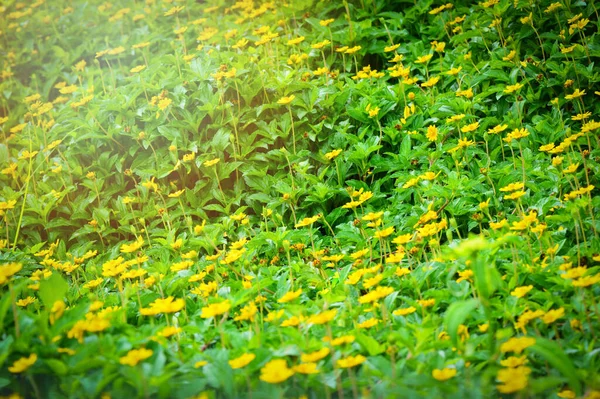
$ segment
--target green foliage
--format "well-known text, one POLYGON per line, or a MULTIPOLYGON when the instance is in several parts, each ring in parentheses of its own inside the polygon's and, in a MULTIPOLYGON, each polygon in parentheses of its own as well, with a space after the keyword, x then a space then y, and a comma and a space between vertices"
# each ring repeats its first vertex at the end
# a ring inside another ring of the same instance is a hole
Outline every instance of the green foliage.
POLYGON ((598 12, 594 2, 495 0, 441 4, 431 1, 187 1, 6 1, 0 8, 0 348, 0 396, 45 398, 82 397, 312 397, 596 397, 600 391, 598 349, 600 277, 599 121, 598 12))

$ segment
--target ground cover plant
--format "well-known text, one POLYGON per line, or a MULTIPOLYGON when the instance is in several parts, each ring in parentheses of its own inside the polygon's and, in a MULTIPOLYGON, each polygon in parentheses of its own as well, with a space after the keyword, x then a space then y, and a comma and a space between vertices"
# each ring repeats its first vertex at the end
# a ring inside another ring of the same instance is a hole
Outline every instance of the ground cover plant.
POLYGON ((448 3, 425 1, 160 1, 7 1, 0 6, 0 132, 0 396, 32 398, 208 398, 217 397, 290 398, 487 397, 600 398, 600 323, 599 160, 598 12, 594 2, 501 0, 448 3))

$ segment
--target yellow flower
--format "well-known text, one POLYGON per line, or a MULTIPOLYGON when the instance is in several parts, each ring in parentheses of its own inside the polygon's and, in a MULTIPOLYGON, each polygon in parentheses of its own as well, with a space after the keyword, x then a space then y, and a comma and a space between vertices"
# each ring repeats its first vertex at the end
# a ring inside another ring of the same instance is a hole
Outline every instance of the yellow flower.
POLYGON ((514 352, 519 354, 526 348, 531 346, 535 344, 536 340, 532 337, 528 337, 524 336, 525 337, 514 337, 510 339, 506 342, 501 345, 500 349, 502 353, 509 352, 514 352))
POLYGON ((527 387, 528 381, 528 376, 531 371, 528 367, 522 366, 514 368, 508 368, 499 370, 497 376, 497 380, 503 384, 497 386, 497 388, 500 393, 513 393, 522 390, 527 387))
POLYGON ((512 368, 518 367, 523 365, 527 363, 527 358, 525 355, 520 357, 511 356, 504 360, 501 360, 500 363, 503 367, 512 368))
POLYGON ((174 263, 170 268, 171 271, 176 272, 189 269, 194 263, 194 262, 189 260, 185 260, 183 261, 174 263))
POLYGON ((508 225, 508 223, 507 219, 502 219, 501 221, 497 222, 490 222, 490 228, 492 228, 494 230, 498 230, 508 225))
POLYGON ((400 44, 397 44, 393 45, 387 46, 384 48, 384 52, 391 52, 399 48, 400 46, 400 44))
POLYGON ((295 99, 295 95, 291 95, 289 96, 280 98, 277 102, 278 104, 285 105, 289 104, 295 99))
POLYGON ((436 140, 437 140, 438 134, 438 130, 436 126, 434 125, 430 125, 429 127, 428 125, 426 136, 428 140, 432 142, 436 140))
POLYGON ((450 69, 450 70, 446 72, 446 74, 452 76, 456 75, 462 70, 462 66, 458 66, 460 67, 454 67, 450 69))
POLYGON ((140 249, 144 242, 142 237, 140 236, 136 241, 130 244, 125 244, 121 245, 120 252, 123 253, 130 253, 135 252, 139 249, 140 249))
POLYGON ((313 74, 316 76, 320 76, 328 73, 329 71, 330 70, 326 67, 321 67, 314 71, 313 70, 313 74))
POLYGON ((194 234, 197 235, 201 234, 204 230, 206 224, 206 220, 204 220, 202 224, 198 224, 194 226, 194 234))
POLYGON ((10 280, 8 279, 11 277, 23 268, 21 263, 11 262, 13 263, 7 263, 0 266, 0 284, 3 284, 10 280))
MULTIPOLYGON (((188 27, 186 26, 184 26, 174 30, 174 34, 179 35, 181 35, 185 33, 188 29, 188 27)), ((185 57, 184 58, 185 60, 185 57)))
POLYGON ((282 327, 294 327, 299 325, 299 324, 305 320, 306 319, 302 316, 298 317, 299 316, 293 316, 288 319, 284 321, 279 325, 282 327))
POLYGON ((15 374, 24 372, 25 371, 33 365, 37 360, 37 354, 33 353, 28 357, 23 357, 14 362, 12 366, 8 367, 8 371, 15 374))
MULTIPOLYGON (((352 335, 348 335, 340 337, 339 337, 335 339, 331 340, 331 345, 334 346, 338 346, 346 344, 349 344, 355 341, 355 337, 352 335)), ((328 342, 330 338, 326 337, 322 339, 324 340, 322 341, 328 342)))
POLYGON ((204 366, 208 364, 208 362, 204 360, 200 360, 202 361, 199 361, 194 364, 194 368, 199 368, 204 366))
POLYGON ((418 57, 416 61, 415 62, 419 64, 427 63, 433 56, 433 54, 429 54, 422 56, 418 57))
POLYGON ((245 47, 249 42, 248 39, 244 38, 240 38, 232 47, 234 49, 241 49, 245 47))
POLYGON ((179 333, 181 330, 181 328, 173 326, 167 326, 157 333, 158 336, 162 337, 167 338, 174 335, 179 333))
POLYGON ((181 196, 185 191, 185 189, 181 189, 183 190, 179 190, 168 195, 169 198, 177 198, 181 196))
POLYGON ((26 160, 32 158, 39 153, 37 152, 39 151, 33 151, 31 152, 27 150, 24 150, 19 158, 21 160, 26 160))
POLYGON ((414 313, 416 310, 416 308, 411 306, 411 307, 406 308, 402 308, 398 309, 393 312, 393 315, 398 316, 405 316, 409 314, 414 313))
POLYGON ((488 133, 491 134, 496 134, 500 133, 508 128, 508 125, 506 124, 502 125, 498 125, 493 128, 489 129, 488 128, 488 133))
POLYGON ((480 202, 479 207, 482 210, 488 209, 489 207, 489 203, 491 198, 488 198, 486 201, 482 202, 480 202))
POLYGON ((520 22, 523 24, 528 24, 532 22, 532 13, 530 13, 530 14, 524 17, 520 18, 520 22))
POLYGON ((333 21, 334 23, 334 19, 332 17, 331 19, 323 20, 319 21, 319 23, 320 25, 325 27, 332 23, 333 21))
POLYGON ((324 324, 330 321, 335 317, 337 313, 337 309, 332 309, 330 310, 324 311, 315 315, 309 317, 307 320, 308 323, 317 324, 317 325, 324 324))
POLYGON ((359 297, 359 303, 362 304, 374 302, 387 296, 391 294, 395 290, 391 287, 379 286, 374 290, 368 293, 359 297))
POLYGON ((133 49, 137 49, 144 48, 150 45, 152 43, 148 42, 141 42, 143 43, 138 43, 132 46, 133 49))
POLYGON ((140 314, 149 316, 156 315, 162 313, 175 313, 180 311, 185 306, 185 302, 182 298, 174 300, 174 297, 170 296, 164 299, 160 298, 151 303, 149 308, 144 308, 140 309, 140 314))
MULTIPOLYGON (((398 251, 394 253, 390 253, 386 258, 386 264, 400 263, 404 258, 405 254, 406 253, 402 251, 398 251)), ((403 269, 398 268, 396 271, 396 275, 398 272, 398 270, 405 270, 403 269)))
POLYGON ((553 143, 548 143, 550 144, 543 145, 539 147, 539 151, 546 152, 550 151, 555 148, 555 144, 553 143))
POLYGON ((335 149, 337 150, 332 150, 332 151, 327 153, 324 155, 327 160, 332 160, 334 159, 341 154, 342 150, 340 149, 335 149))
POLYGON ((565 312, 563 307, 553 310, 551 310, 547 311, 541 319, 546 324, 550 324, 552 323, 558 319, 564 317, 565 312))
POLYGON ((446 122, 449 123, 457 122, 463 119, 466 115, 464 114, 458 114, 446 119, 446 122))
POLYGON ((75 354, 77 352, 69 348, 58 348, 57 351, 59 353, 65 353, 71 356, 75 354))
POLYGON ((572 100, 580 97, 586 94, 585 90, 582 90, 576 89, 572 94, 568 95, 565 96, 565 99, 568 100, 572 100))
POLYGON ((402 245, 407 243, 411 241, 412 237, 412 235, 413 234, 410 233, 406 234, 398 236, 392 240, 393 243, 398 245, 402 245))
POLYGON ((291 377, 294 373, 293 369, 288 368, 286 360, 281 359, 275 359, 268 362, 261 370, 260 380, 273 384, 279 383, 284 381, 291 377))
POLYGON ((315 374, 319 372, 317 368, 317 364, 315 363, 302 363, 295 366, 293 366, 293 371, 303 374, 315 374))
POLYGON ((27 123, 23 123, 15 126, 10 129, 10 133, 18 133, 22 131, 27 125, 27 123))
POLYGON ((517 83, 513 85, 507 85, 504 91, 505 94, 509 94, 519 90, 523 87, 523 84, 517 83))
POLYGON ((256 355, 252 353, 245 353, 238 357, 229 361, 229 365, 230 365, 232 369, 237 369, 242 368, 249 364, 251 362, 256 358, 256 355))
POLYGON ((533 287, 532 285, 527 285, 529 286, 523 286, 515 288, 511 293, 511 295, 517 297, 517 298, 521 298, 527 294, 533 287))
POLYGON ((176 250, 180 249, 183 244, 183 239, 180 238, 174 241, 175 242, 170 243, 170 247, 176 250))
POLYGON ((91 280, 87 283, 83 285, 84 288, 88 288, 89 289, 94 288, 100 285, 104 280, 103 278, 96 278, 98 279, 91 280))
POLYGON ((520 190, 522 191, 516 191, 510 194, 504 196, 505 199, 509 199, 512 200, 517 199, 525 195, 526 193, 527 192, 520 190))
POLYGON ((286 44, 289 46, 296 45, 304 41, 305 39, 305 37, 304 36, 300 36, 300 37, 289 40, 288 41, 286 44))
POLYGON ((468 99, 474 98, 472 97, 474 96, 473 89, 471 88, 469 88, 465 90, 459 90, 456 92, 456 96, 459 97, 464 97, 468 99))
POLYGON ((16 300, 16 305, 20 307, 25 307, 35 302, 36 300, 37 299, 31 296, 26 297, 28 298, 21 299, 17 301, 16 300))
POLYGON ((214 166, 220 162, 220 159, 218 158, 214 158, 214 159, 206 161, 203 164, 203 166, 208 167, 214 166))
POLYGON ((136 73, 140 72, 146 68, 146 66, 144 65, 140 65, 130 69, 130 73, 136 73))
POLYGON ((458 371, 454 368, 446 368, 442 369, 435 369, 432 371, 432 375, 436 380, 441 381, 445 381, 456 376, 457 372, 458 371))
MULTIPOLYGON (((38 93, 31 95, 24 98, 24 102, 28 104, 28 103, 32 103, 40 99, 41 97, 42 96, 38 93)), ((63 87, 66 85, 66 82, 61 82, 64 83, 64 84, 60 86, 63 87)), ((7 120, 9 119, 7 118, 3 123, 7 120)), ((57 84, 55 87, 56 87, 59 85, 57 84)))
POLYGON ((285 303, 290 302, 297 298, 301 295, 302 291, 302 289, 298 289, 297 291, 290 291, 288 292, 282 297, 278 300, 278 303, 285 303))
POLYGON ((322 42, 316 43, 312 45, 311 44, 311 48, 316 49, 321 49, 326 46, 332 43, 328 40, 323 40, 322 42))
MULTIPOLYGON (((363 48, 360 46, 353 46, 355 47, 348 48, 343 52, 346 54, 353 54, 357 52, 363 48)), ((340 51, 340 49, 339 49, 336 51, 340 51)))
POLYGON ((178 13, 184 9, 186 7, 184 6, 175 6, 171 8, 166 12, 165 11, 164 16, 170 16, 178 13))
MULTIPOLYGON (((564 6, 559 2, 554 2, 543 11, 546 13, 550 13, 556 10, 557 9, 561 8, 564 6)), ((562 397, 560 394, 559 395, 559 397, 562 397)), ((575 397, 574 395, 573 398, 575 397)))
POLYGON ((69 85, 71 86, 66 86, 60 89, 59 92, 62 94, 70 94, 76 91, 78 87, 75 85, 69 85))
POLYGON ((440 79, 438 76, 433 76, 435 77, 432 77, 425 82, 420 85, 423 87, 432 87, 438 83, 440 79))
POLYGON ((435 300, 433 297, 432 299, 428 299, 418 300, 417 303, 424 308, 433 306, 434 304, 435 306, 435 300))
POLYGON ((432 48, 437 52, 443 52, 445 48, 446 44, 445 42, 432 41, 431 44, 432 48))
POLYGON ((572 280, 572 285, 575 287, 587 287, 595 284, 599 282, 600 282, 600 273, 595 275, 582 277, 576 280, 572 280))
POLYGON ((392 226, 389 227, 382 230, 376 231, 374 235, 375 238, 384 238, 389 236, 394 233, 395 228, 392 226))
POLYGON ((479 122, 475 122, 464 126, 461 128, 461 132, 466 133, 474 131, 479 127, 479 122))
POLYGON ((579 163, 573 164, 572 162, 568 167, 563 170, 563 173, 566 174, 570 174, 575 172, 578 168, 579 167, 579 163))
POLYGON ((223 314, 229 311, 231 307, 229 300, 225 300, 225 301, 218 303, 211 304, 207 307, 203 307, 201 315, 202 318, 208 318, 223 314))
POLYGON ((295 223, 295 228, 305 227, 311 225, 315 222, 320 218, 320 215, 315 215, 317 216, 309 217, 305 218, 300 221, 296 224, 295 223))
POLYGON ((405 268, 397 267, 394 274, 399 277, 401 277, 405 275, 410 274, 410 270, 409 268, 405 268))
POLYGON ((339 359, 336 363, 339 368, 350 368, 361 364, 366 361, 366 357, 365 357, 361 355, 356 355, 358 356, 347 356, 349 357, 339 359))
POLYGON ((312 363, 317 362, 325 357, 330 353, 330 349, 326 347, 311 353, 301 355, 301 361, 305 363, 312 363))
POLYGON ((135 366, 141 361, 146 359, 152 356, 153 352, 152 350, 144 348, 139 349, 134 349, 129 351, 126 356, 120 357, 120 363, 124 365, 135 366))
POLYGON ((375 318, 371 318, 357 325, 360 328, 367 329, 376 326, 379 322, 379 320, 375 318))
POLYGON ((568 399, 575 399, 576 397, 576 393, 569 389, 563 389, 563 390, 557 393, 557 396, 561 398, 568 399))
POLYGON ((459 278, 455 281, 458 283, 459 283, 466 280, 466 281, 470 281, 470 279, 474 274, 472 270, 466 269, 468 270, 460 271, 458 272, 459 276, 459 278))
POLYGON ((512 191, 521 190, 524 188, 524 184, 520 182, 518 183, 512 183, 502 188, 500 188, 500 191, 504 192, 508 192, 512 191))
POLYGON ((163 111, 172 103, 172 100, 168 98, 163 98, 159 100, 157 105, 160 110, 163 111))
POLYGON ((368 104, 365 110, 369 115, 370 118, 372 118, 378 115, 380 110, 380 108, 378 107, 371 107, 371 104, 368 104))

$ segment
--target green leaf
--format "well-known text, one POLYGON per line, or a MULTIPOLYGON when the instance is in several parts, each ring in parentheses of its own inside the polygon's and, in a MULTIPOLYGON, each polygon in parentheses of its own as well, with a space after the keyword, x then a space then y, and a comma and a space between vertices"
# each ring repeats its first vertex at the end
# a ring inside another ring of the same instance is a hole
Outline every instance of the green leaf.
POLYGON ((4 320, 10 306, 12 302, 10 294, 4 294, 0 300, 0 331, 4 331, 4 320))
POLYGON ((539 355, 556 369, 567 379, 569 387, 574 390, 578 398, 582 393, 580 381, 573 363, 558 344, 544 338, 536 337, 536 344, 526 349, 529 351, 539 355))
POLYGON ((401 145, 400 151, 400 155, 405 158, 407 158, 410 156, 411 148, 411 139, 409 135, 406 135, 403 139, 401 145))
POLYGON ((365 349, 368 351, 370 356, 374 356, 379 354, 385 351, 385 347, 377 342, 373 337, 364 334, 356 335, 357 342, 365 349))
POLYGON ((53 372, 58 375, 64 375, 67 373, 68 369, 66 365, 62 362, 56 359, 46 359, 44 361, 53 372))
POLYGON ((458 346, 458 336, 457 334, 459 326, 464 323, 464 322, 470 314, 479 304, 479 300, 473 298, 471 299, 455 302, 451 304, 445 314, 444 321, 445 330, 447 331, 450 336, 454 346, 458 346))
MULTIPOLYGON (((8 337, 0 342, 0 367, 2 367, 5 361, 10 354, 11 352, 11 348, 14 341, 14 337, 12 335, 8 335, 8 337)), ((0 388, 2 387, 0 384, 0 388)))
POLYGON ((48 279, 40 282, 39 296, 46 307, 46 308, 51 309, 54 303, 59 300, 62 300, 66 294, 68 290, 68 284, 61 275, 57 273, 53 273, 48 279))
MULTIPOLYGON (((11 308, 12 300, 11 294, 3 294, 0 299, 0 331, 4 331, 4 321, 8 311, 11 308)), ((18 298, 20 293, 28 282, 27 279, 16 284, 12 287, 13 289, 14 297, 18 298)))

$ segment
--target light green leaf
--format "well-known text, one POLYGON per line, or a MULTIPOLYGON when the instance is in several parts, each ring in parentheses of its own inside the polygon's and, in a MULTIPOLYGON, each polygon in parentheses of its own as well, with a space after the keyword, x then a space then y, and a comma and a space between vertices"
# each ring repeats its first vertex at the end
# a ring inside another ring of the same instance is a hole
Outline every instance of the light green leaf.
POLYGON ((451 304, 445 314, 444 321, 445 330, 447 331, 451 338, 454 345, 457 346, 458 342, 458 338, 457 334, 459 326, 464 323, 464 322, 473 310, 479 305, 479 301, 473 298, 471 299, 455 302, 451 304))
POLYGON ((365 349, 368 351, 370 356, 374 356, 379 354, 385 351, 385 347, 377 342, 373 337, 363 334, 357 334, 356 337, 357 342, 365 349))
POLYGON ((60 299, 61 301, 66 294, 68 290, 68 284, 61 275, 57 273, 53 273, 48 279, 40 282, 39 296, 47 309, 51 309, 54 303, 60 299))
POLYGON ((575 392, 578 398, 582 394, 580 380, 573 364, 569 358, 558 344, 544 338, 536 337, 536 344, 526 349, 528 351, 539 355, 556 369, 567 379, 569 387, 575 392))

